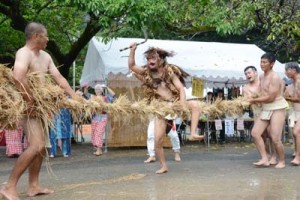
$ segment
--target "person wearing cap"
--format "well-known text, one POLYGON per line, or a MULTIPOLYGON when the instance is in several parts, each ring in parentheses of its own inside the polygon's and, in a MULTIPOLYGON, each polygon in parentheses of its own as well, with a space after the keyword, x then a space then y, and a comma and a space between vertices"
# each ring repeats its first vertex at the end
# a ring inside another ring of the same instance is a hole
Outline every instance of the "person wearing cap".
MULTIPOLYGON (((107 123, 107 115, 105 111, 101 112, 103 113, 95 113, 92 118, 92 133, 91 137, 92 143, 95 149, 94 155, 99 156, 103 154, 102 152, 103 142, 103 137, 107 123)), ((93 98, 100 98, 104 101, 108 103, 114 102, 115 98, 115 92, 110 88, 104 85, 96 84, 94 88, 95 90, 95 96, 90 97, 93 98), (107 94, 105 94, 105 89, 107 90, 107 94)))

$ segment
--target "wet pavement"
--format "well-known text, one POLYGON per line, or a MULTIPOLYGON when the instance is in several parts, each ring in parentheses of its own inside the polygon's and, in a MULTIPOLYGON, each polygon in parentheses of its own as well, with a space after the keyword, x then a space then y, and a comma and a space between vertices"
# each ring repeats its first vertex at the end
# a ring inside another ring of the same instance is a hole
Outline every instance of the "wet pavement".
MULTIPOLYGON (((17 188, 21 194, 21 199, 55 200, 64 199, 88 200, 111 199, 168 200, 186 199, 191 200, 208 200, 215 199, 232 200, 236 199, 257 200, 292 200, 300 199, 300 168, 290 165, 292 150, 291 145, 285 144, 286 160, 287 165, 285 169, 265 168, 256 168, 251 164, 258 159, 258 154, 253 144, 249 143, 233 143, 222 145, 213 145, 208 149, 204 144, 190 143, 181 148, 181 162, 174 161, 174 155, 171 149, 165 149, 169 169, 168 173, 156 176, 155 172, 159 167, 159 161, 148 164, 142 163, 147 157, 145 148, 108 148, 108 152, 101 156, 97 157, 93 155, 91 145, 84 143, 72 145, 72 154, 68 159, 61 156, 50 159, 51 168, 54 173, 49 173, 44 162, 39 180, 44 185, 55 190, 54 194, 29 198, 25 196, 28 175, 27 171, 21 178, 17 188)), ((5 158, 5 148, 0 148, 0 179, 1 183, 6 181, 16 159, 5 158)))

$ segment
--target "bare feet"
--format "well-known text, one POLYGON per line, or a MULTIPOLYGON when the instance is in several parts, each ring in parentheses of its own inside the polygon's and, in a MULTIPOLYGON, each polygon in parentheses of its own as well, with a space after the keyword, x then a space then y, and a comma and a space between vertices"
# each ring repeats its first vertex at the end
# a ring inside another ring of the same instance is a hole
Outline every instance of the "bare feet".
POLYGON ((204 139, 204 136, 203 135, 191 134, 188 138, 189 141, 200 141, 204 139))
POLYGON ((163 167, 157 171, 156 170, 156 174, 160 174, 167 173, 168 169, 167 167, 163 167))
POLYGON ((151 157, 150 155, 148 159, 143 162, 145 163, 151 163, 156 161, 156 158, 152 156, 151 157))
POLYGON ((291 161, 291 164, 295 166, 299 166, 300 164, 300 160, 299 160, 295 158, 291 161))
POLYGON ((103 153, 101 148, 96 148, 96 150, 93 154, 97 156, 101 156, 103 153))
POLYGON ((96 152, 92 153, 97 156, 101 156, 103 153, 96 152))
POLYGON ((271 159, 269 161, 270 165, 276 165, 277 164, 277 160, 276 157, 271 157, 271 159))
POLYGON ((0 194, 0 196, 4 197, 4 199, 9 200, 19 200, 18 194, 16 190, 17 189, 10 189, 5 186, 1 189, 0 194))
POLYGON ((175 161, 180 162, 181 160, 179 152, 175 152, 175 161))
POLYGON ((32 188, 28 189, 27 194, 27 196, 32 197, 39 195, 46 195, 54 193, 54 191, 50 189, 46 188, 38 187, 34 187, 36 188, 32 188))
POLYGON ((253 163, 255 166, 260 167, 269 167, 270 165, 269 161, 268 160, 264 161, 265 160, 260 160, 257 162, 253 163))
POLYGON ((275 167, 276 169, 280 169, 285 168, 285 163, 283 162, 278 162, 278 163, 275 167))

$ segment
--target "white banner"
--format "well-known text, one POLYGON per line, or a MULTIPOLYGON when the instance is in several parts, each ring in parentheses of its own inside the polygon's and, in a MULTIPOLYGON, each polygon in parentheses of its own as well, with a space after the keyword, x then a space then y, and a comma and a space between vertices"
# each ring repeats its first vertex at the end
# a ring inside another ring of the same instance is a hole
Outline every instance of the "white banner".
POLYGON ((233 135, 234 133, 234 120, 232 119, 226 119, 225 122, 225 134, 228 135, 233 135))

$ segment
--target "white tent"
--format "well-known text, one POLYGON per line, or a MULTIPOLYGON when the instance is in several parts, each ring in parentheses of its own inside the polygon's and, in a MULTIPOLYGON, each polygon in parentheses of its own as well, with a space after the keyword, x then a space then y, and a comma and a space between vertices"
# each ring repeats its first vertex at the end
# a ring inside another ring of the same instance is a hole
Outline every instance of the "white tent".
MULTIPOLYGON (((166 50, 175 52, 175 57, 167 58, 169 63, 178 65, 192 76, 196 76, 205 80, 208 87, 223 87, 240 86, 246 82, 243 70, 247 66, 252 65, 256 67, 261 74, 260 63, 260 58, 265 52, 253 44, 236 44, 228 43, 206 42, 183 41, 165 40, 157 40, 149 39, 146 43, 139 46, 136 51, 136 64, 143 65, 147 62, 143 54, 149 47, 158 47, 166 50)), ((80 83, 89 82, 90 86, 97 82, 102 82, 109 73, 117 74, 119 73, 126 74, 129 72, 127 63, 128 59, 129 51, 127 50, 121 52, 120 49, 127 47, 134 42, 140 43, 145 39, 131 38, 119 38, 111 41, 106 44, 101 42, 101 38, 94 37, 89 44, 80 83)), ((274 71, 279 72, 282 77, 284 76, 284 65, 277 61, 275 62, 274 71)))

